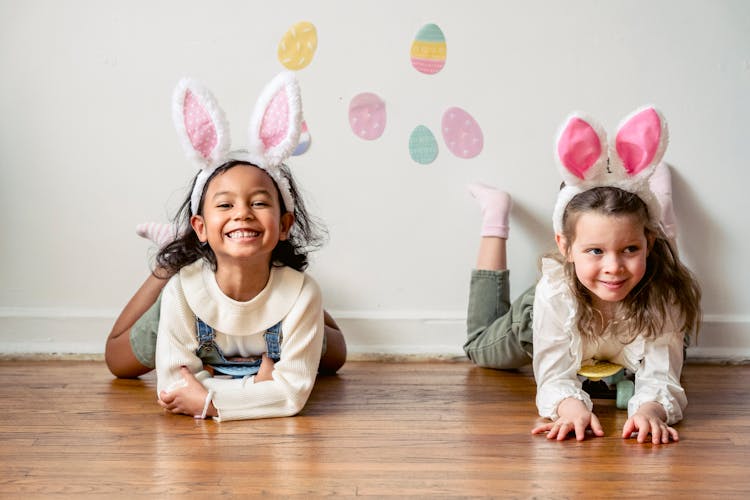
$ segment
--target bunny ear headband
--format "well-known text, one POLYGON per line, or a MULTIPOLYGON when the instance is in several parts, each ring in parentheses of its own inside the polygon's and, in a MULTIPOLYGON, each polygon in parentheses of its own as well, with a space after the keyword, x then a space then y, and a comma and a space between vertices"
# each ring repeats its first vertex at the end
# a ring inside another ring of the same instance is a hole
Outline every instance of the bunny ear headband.
POLYGON ((622 120, 617 130, 614 143, 608 146, 606 135, 599 123, 580 113, 573 113, 566 119, 557 136, 555 155, 565 186, 559 193, 553 214, 553 225, 556 233, 562 233, 562 220, 565 209, 574 196, 591 188, 602 186, 612 186, 636 194, 646 204, 651 221, 657 225, 662 211, 659 203, 649 186, 648 180, 664 154, 668 143, 668 131, 667 124, 660 112, 651 106, 646 106, 635 111, 622 120))
POLYGON ((192 79, 184 79, 179 82, 173 95, 173 118, 178 135, 188 157, 201 168, 196 180, 191 196, 191 213, 196 215, 206 181, 219 166, 233 160, 248 162, 264 170, 276 182, 287 210, 294 212, 294 201, 288 181, 281 171, 280 166, 291 154, 298 145, 302 119, 301 99, 299 87, 293 73, 286 72, 278 75, 265 87, 258 99, 250 120, 248 149, 230 151, 230 131, 223 112, 208 89, 192 79))

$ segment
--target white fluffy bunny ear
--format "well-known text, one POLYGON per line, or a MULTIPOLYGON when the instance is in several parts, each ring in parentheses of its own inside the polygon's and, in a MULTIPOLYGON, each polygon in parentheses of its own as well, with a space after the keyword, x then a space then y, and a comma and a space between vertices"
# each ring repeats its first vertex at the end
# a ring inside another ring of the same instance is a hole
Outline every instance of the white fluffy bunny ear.
POLYGON ((229 150, 230 133, 224 114, 210 91, 195 80, 185 78, 178 83, 173 96, 173 119, 178 135, 188 157, 193 160, 204 170, 213 167, 224 158, 229 150))
POLYGON ((249 151, 262 157, 268 167, 275 167, 282 163, 293 153, 298 144, 301 131, 302 113, 300 90, 294 74, 290 72, 285 72, 276 76, 264 89, 257 101, 249 126, 249 151))
POLYGON ((646 205, 653 223, 658 223, 661 209, 647 182, 665 152, 668 141, 668 131, 666 122, 660 112, 650 105, 638 109, 626 117, 620 124, 613 144, 608 147, 603 129, 597 123, 578 113, 574 113, 566 120, 557 137, 556 156, 566 187, 560 190, 553 214, 553 225, 556 233, 562 233, 562 219, 566 206, 576 194, 598 186, 613 186, 638 195, 646 205))
POLYGON ((590 181, 597 181, 607 174, 608 153, 606 133, 598 123, 589 117, 579 112, 574 112, 566 118, 557 135, 555 146, 555 156, 563 179, 568 186, 578 185, 590 181))
POLYGON ((652 106, 646 106, 636 110, 623 119, 618 128, 614 144, 610 153, 612 171, 623 169, 624 175, 634 179, 650 177, 655 167, 661 161, 668 144, 668 129, 666 121, 660 112, 652 106))

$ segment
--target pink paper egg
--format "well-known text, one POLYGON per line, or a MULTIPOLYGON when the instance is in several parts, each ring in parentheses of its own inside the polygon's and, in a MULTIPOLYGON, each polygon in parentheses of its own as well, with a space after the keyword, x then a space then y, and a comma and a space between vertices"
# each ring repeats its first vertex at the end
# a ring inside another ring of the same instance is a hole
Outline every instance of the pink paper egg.
POLYGON ((386 123, 386 110, 384 101, 376 95, 372 93, 361 93, 353 98, 350 103, 349 110, 349 120, 352 131, 359 137, 366 140, 373 140, 378 138, 383 134, 386 123))
POLYGON ((447 147, 455 156, 466 159, 475 157, 480 153, 483 147, 483 134, 477 122, 469 113, 458 107, 452 107, 444 112, 442 119, 442 134, 447 147))

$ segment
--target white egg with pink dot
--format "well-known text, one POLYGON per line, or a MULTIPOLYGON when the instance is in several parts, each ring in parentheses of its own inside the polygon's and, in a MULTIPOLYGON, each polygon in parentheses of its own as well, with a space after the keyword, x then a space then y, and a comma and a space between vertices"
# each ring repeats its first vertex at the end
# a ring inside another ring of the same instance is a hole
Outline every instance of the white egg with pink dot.
POLYGON ((384 101, 378 96, 372 93, 360 93, 351 100, 349 108, 349 120, 352 131, 359 137, 366 140, 374 140, 378 138, 383 134, 386 123, 386 109, 384 101))
POLYGON ((467 159, 477 156, 483 150, 483 134, 481 129, 476 121, 469 113, 462 109, 457 107, 452 107, 444 112, 442 119, 442 135, 448 149, 457 157, 467 159))

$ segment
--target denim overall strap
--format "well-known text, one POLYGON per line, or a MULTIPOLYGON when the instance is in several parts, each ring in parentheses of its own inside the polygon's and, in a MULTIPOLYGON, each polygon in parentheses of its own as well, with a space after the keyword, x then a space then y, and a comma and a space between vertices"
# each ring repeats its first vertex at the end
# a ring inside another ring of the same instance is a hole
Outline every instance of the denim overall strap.
POLYGON ((281 348, 279 347, 282 340, 281 325, 280 322, 267 329, 264 335, 267 347, 267 356, 275 362, 279 361, 281 348))
MULTIPOLYGON (((199 343, 196 355, 207 365, 212 367, 216 374, 227 375, 236 378, 255 375, 259 370, 261 363, 261 357, 250 359, 244 359, 240 361, 226 358, 215 341, 215 332, 213 328, 196 316, 196 333, 199 343)), ((266 354, 275 362, 279 361, 281 349, 280 345, 283 337, 280 322, 268 329, 264 335, 264 339, 266 343, 266 354)))
POLYGON ((202 347, 207 346, 212 343, 213 343, 215 334, 214 333, 214 329, 200 319, 201 318, 195 317, 196 323, 196 330, 199 343, 199 348, 202 347))
POLYGON ((199 344, 196 355, 203 360, 204 363, 212 366, 216 363, 223 363, 225 360, 215 341, 215 330, 196 316, 195 318, 196 328, 196 333, 199 344))

